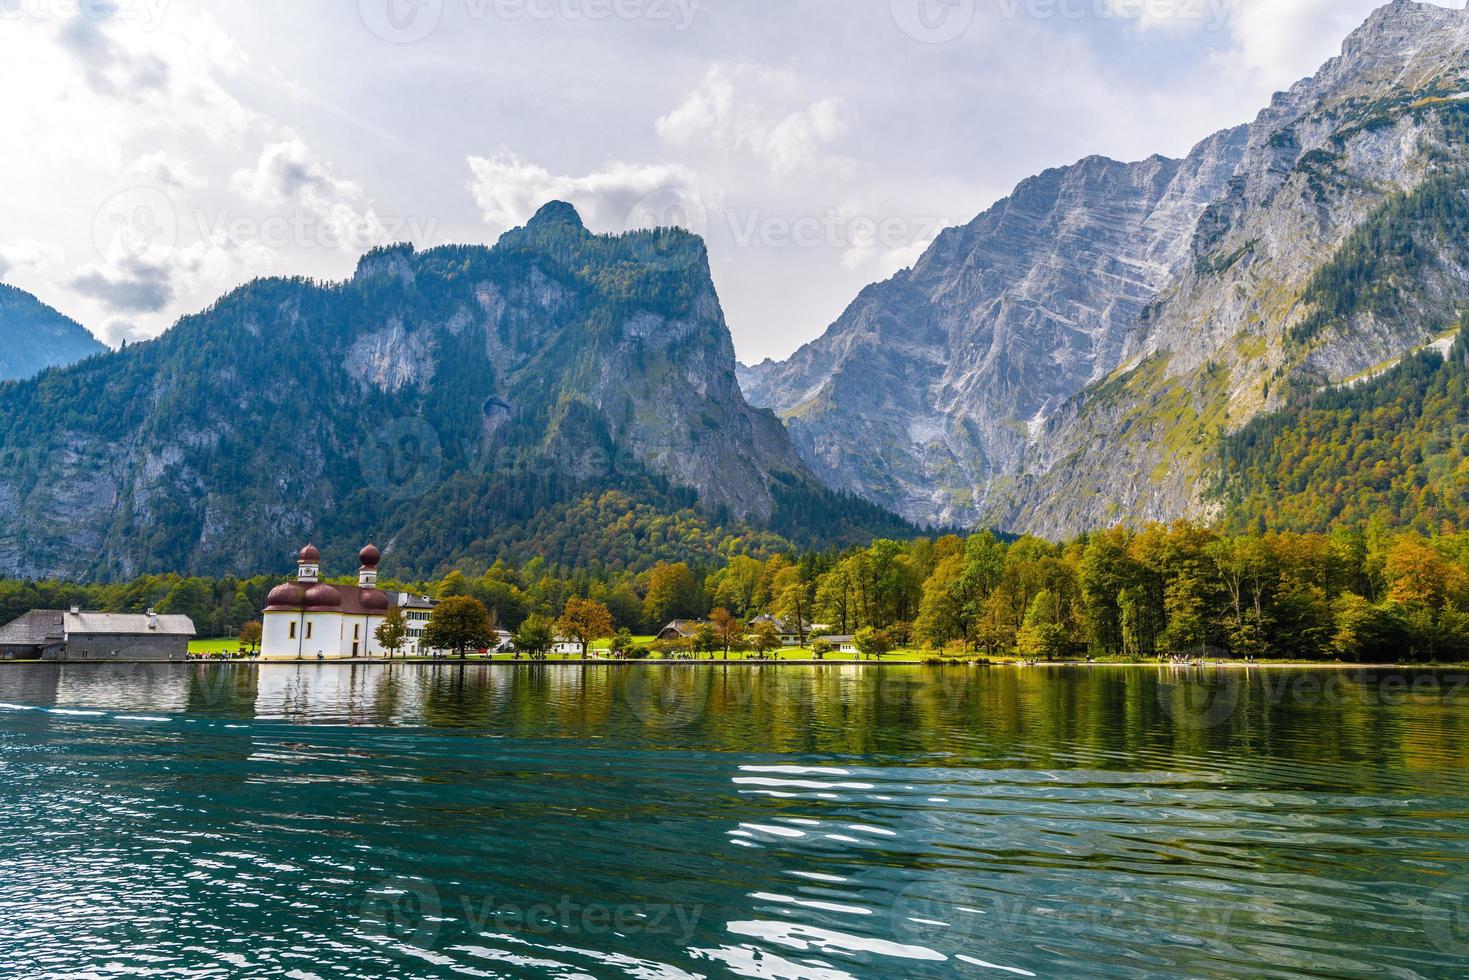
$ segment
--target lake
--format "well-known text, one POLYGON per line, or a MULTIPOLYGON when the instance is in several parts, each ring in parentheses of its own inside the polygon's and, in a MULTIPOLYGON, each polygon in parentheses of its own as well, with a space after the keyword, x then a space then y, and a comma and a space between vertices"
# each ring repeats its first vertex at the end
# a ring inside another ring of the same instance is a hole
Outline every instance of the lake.
POLYGON ((5 976, 685 978, 1312 976, 1445 977, 1469 974, 1469 675, 1280 669, 366 665, 13 665, 0 666, 0 970, 5 976))

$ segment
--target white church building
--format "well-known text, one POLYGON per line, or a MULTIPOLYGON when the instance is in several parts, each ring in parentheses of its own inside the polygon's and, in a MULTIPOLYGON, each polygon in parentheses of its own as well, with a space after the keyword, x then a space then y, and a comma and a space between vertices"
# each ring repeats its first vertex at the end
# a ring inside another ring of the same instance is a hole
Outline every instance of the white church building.
POLYGON ((356 587, 332 585, 321 581, 320 552, 309 543, 299 554, 297 578, 276 587, 269 594, 262 621, 261 659, 270 660, 313 660, 387 656, 387 652, 374 634, 392 605, 401 605, 411 634, 400 653, 417 653, 417 640, 429 614, 410 597, 383 592, 377 588, 380 551, 371 544, 361 549, 359 579, 356 587))

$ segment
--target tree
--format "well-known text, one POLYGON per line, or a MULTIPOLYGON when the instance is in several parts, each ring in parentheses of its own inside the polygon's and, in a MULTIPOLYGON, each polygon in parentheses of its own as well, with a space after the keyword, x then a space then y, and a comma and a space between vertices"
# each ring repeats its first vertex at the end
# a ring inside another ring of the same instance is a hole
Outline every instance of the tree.
POLYGON ((860 654, 866 657, 880 660, 885 655, 892 650, 892 643, 887 631, 874 628, 869 626, 859 630, 854 637, 854 642, 860 654))
POLYGON ((823 660, 826 655, 833 652, 835 648, 829 641, 823 640, 817 640, 812 643, 811 648, 815 660, 823 660))
POLYGON ((1017 639, 1018 651, 1023 657, 1036 660, 1042 659, 1051 660, 1067 654, 1069 643, 1064 627, 1061 623, 1059 604, 1055 595, 1047 589, 1037 594, 1028 611, 1017 639))
POLYGON ((469 650, 488 648, 495 644, 496 638, 487 609, 479 600, 469 596, 453 596, 440 602, 435 607, 423 634, 423 646, 432 650, 452 650, 461 658, 466 657, 469 650))
POLYGON ((633 636, 629 630, 624 628, 618 630, 612 638, 610 645, 610 652, 616 659, 626 659, 635 647, 633 636))
POLYGON ((697 587, 689 566, 682 562, 670 564, 661 562, 649 571, 648 588, 644 601, 644 613, 646 620, 656 628, 675 619, 696 617, 700 612, 697 587))
POLYGON ((252 654, 257 652, 263 636, 263 627, 260 621, 251 621, 245 623, 241 628, 239 635, 239 642, 243 648, 250 650, 252 654))
POLYGON ((375 636, 378 641, 389 653, 390 657, 395 656, 401 647, 408 634, 408 625, 399 606, 393 605, 388 608, 382 622, 375 628, 375 636))
POLYGON ((724 653, 724 659, 728 659, 731 648, 739 643, 745 631, 744 624, 724 607, 714 609, 710 616, 710 619, 724 653))
POLYGON ((763 621, 756 624, 751 630, 748 638, 751 648, 758 654, 762 656, 779 649, 781 644, 780 633, 774 624, 768 621, 763 621))
POLYGON ((523 652, 533 659, 543 659, 554 646, 555 638, 555 626, 549 618, 539 614, 532 614, 525 619, 514 634, 513 639, 517 657, 523 652))
POLYGON ((1205 643, 1208 625, 1208 612, 1203 583, 1190 574, 1180 574, 1167 585, 1165 592, 1165 607, 1168 623, 1163 635, 1163 640, 1169 651, 1174 653, 1197 649, 1205 643))
POLYGON ((806 585, 799 581, 792 581, 781 590, 780 597, 776 605, 776 611, 785 620, 788 629, 793 623, 798 645, 804 645, 806 639, 808 608, 806 585))
POLYGON ((692 640, 695 653, 710 655, 711 660, 714 652, 720 649, 721 641, 720 636, 715 626, 709 623, 702 623, 697 627, 692 640))
POLYGON ((569 599, 556 625, 556 630, 563 637, 574 641, 580 646, 583 660, 588 657, 591 642, 612 634, 614 627, 611 613, 603 603, 585 599, 569 599))

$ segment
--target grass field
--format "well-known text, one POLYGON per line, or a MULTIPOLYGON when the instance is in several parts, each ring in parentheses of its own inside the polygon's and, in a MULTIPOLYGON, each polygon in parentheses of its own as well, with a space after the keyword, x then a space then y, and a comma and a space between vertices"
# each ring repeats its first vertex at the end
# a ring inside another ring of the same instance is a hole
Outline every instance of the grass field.
POLYGON ((196 639, 189 642, 189 654, 205 654, 236 653, 240 646, 238 638, 214 638, 212 639, 196 639))

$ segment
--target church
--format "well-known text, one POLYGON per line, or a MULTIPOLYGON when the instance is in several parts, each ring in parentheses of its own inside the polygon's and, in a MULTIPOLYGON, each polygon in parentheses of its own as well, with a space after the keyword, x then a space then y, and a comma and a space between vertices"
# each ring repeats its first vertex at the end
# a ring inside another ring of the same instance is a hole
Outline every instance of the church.
POLYGON ((263 616, 262 660, 312 660, 386 656, 387 652, 374 635, 395 598, 377 588, 380 551, 370 543, 359 552, 360 567, 357 587, 335 586, 321 581, 320 552, 309 543, 299 554, 297 579, 277 586, 269 594, 263 616))

